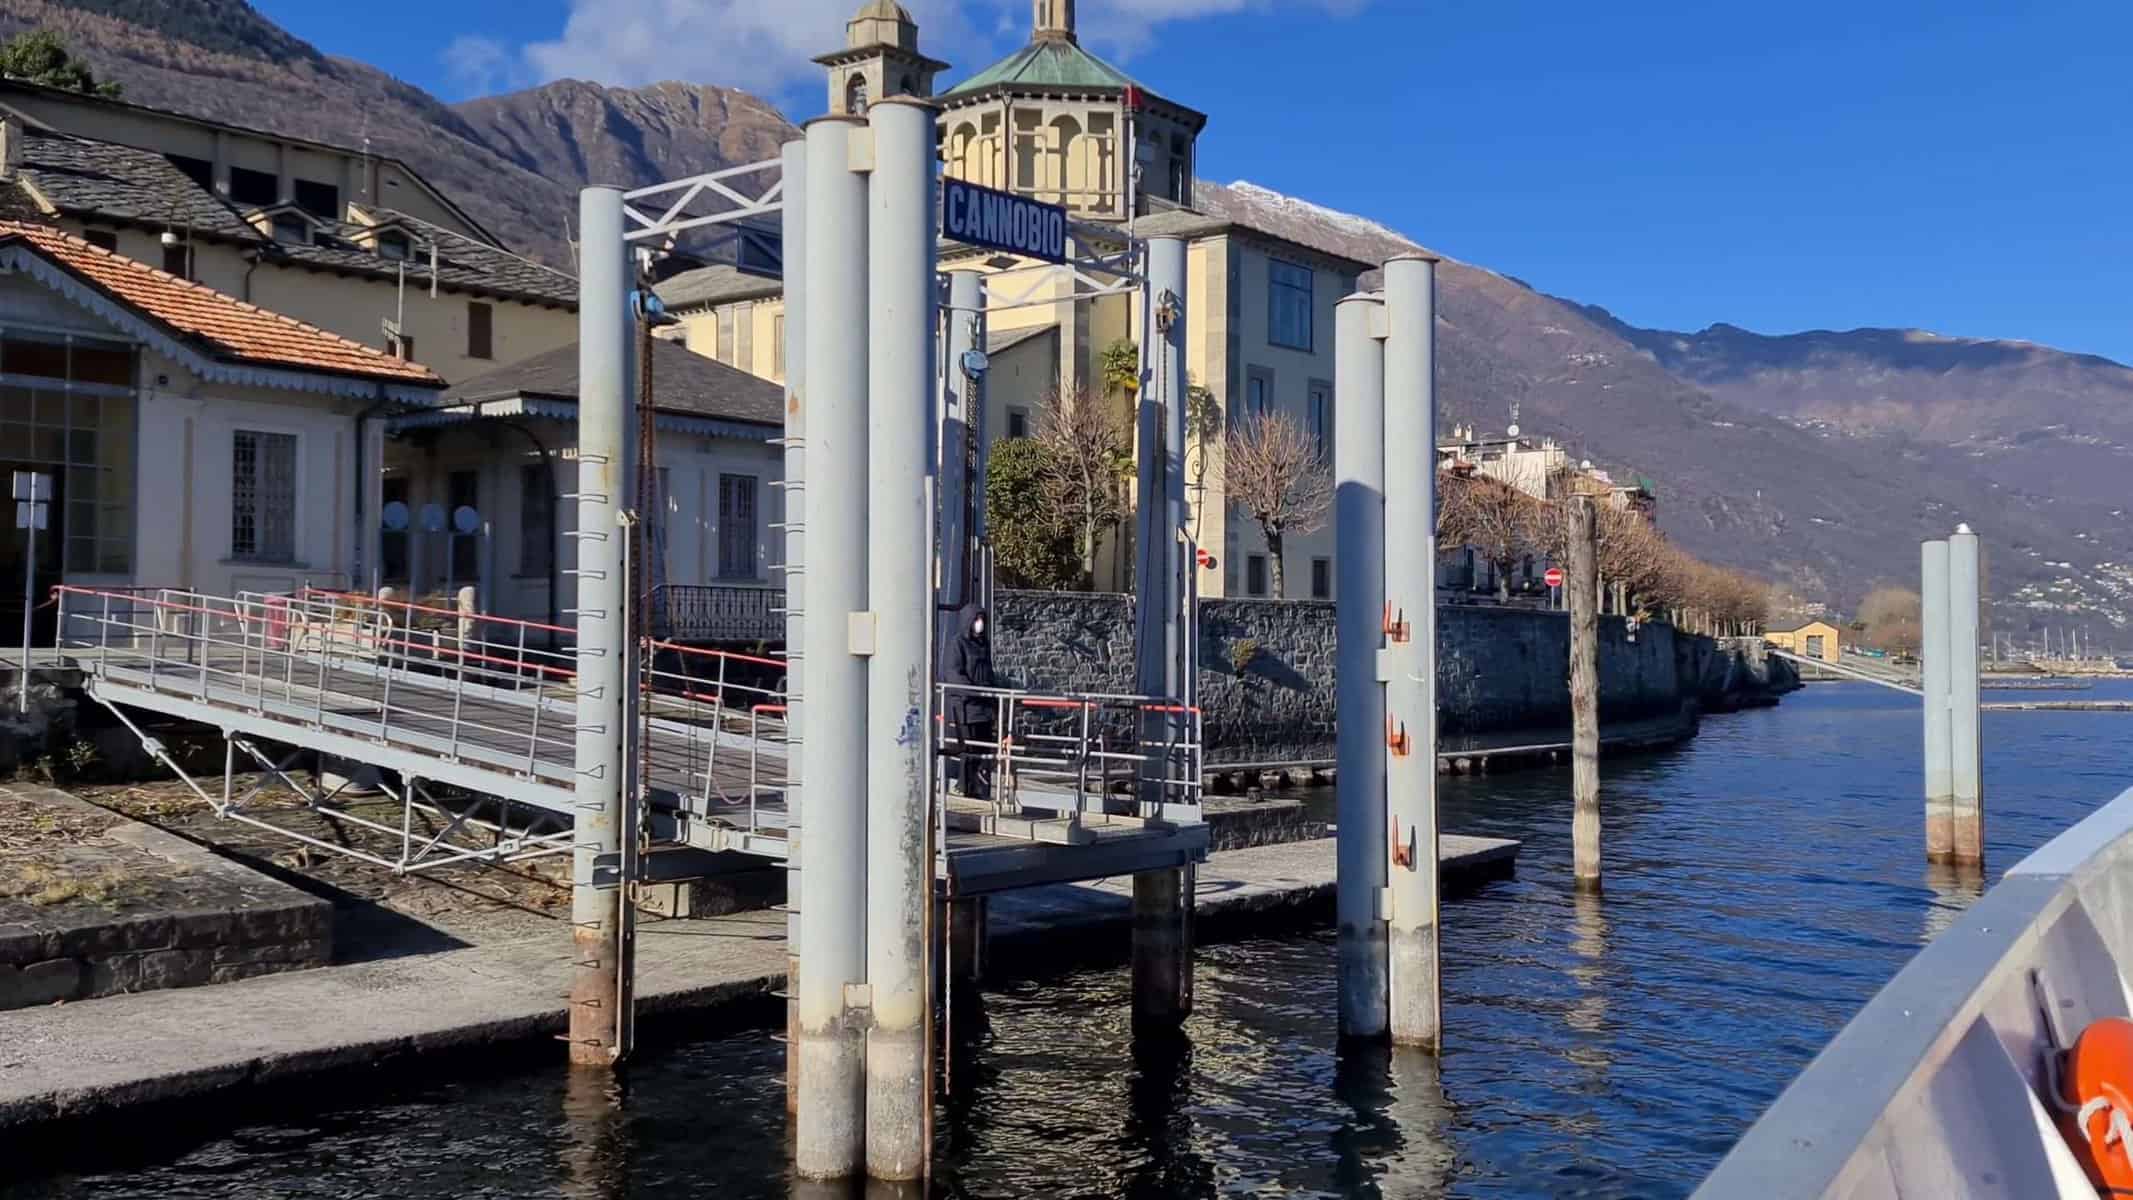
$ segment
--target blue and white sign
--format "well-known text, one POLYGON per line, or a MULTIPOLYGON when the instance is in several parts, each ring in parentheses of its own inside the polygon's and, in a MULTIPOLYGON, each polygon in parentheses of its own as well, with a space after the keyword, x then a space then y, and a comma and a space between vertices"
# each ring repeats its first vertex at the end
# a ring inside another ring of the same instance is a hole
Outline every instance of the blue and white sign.
POLYGON ((943 181, 942 230, 948 239, 1056 263, 1066 262, 1067 215, 1065 208, 950 178, 943 181))

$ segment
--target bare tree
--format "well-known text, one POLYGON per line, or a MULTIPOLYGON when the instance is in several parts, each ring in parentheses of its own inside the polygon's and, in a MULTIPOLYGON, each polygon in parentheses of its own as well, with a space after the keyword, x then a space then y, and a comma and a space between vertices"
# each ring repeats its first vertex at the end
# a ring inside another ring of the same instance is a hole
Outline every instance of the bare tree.
POLYGON ((1516 487, 1488 476, 1440 473, 1438 536, 1442 545, 1468 547, 1494 568, 1499 600, 1509 601, 1511 572, 1526 555, 1538 548, 1549 527, 1541 503, 1516 487))
POLYGON ((1226 441, 1224 473, 1227 498, 1247 511, 1259 525, 1272 561, 1272 583, 1275 596, 1286 597, 1283 540, 1288 533, 1306 534, 1322 527, 1333 500, 1332 478, 1314 440, 1296 421, 1280 411, 1259 414, 1231 431, 1226 441))
POLYGON ((1915 653, 1922 643, 1922 600, 1916 591, 1885 584, 1870 591, 1857 610, 1857 622, 1866 644, 1880 649, 1902 653, 1915 653))
POLYGON ((1127 514, 1125 478, 1131 467, 1131 442, 1127 425, 1115 407, 1104 398, 1080 388, 1069 397, 1056 387, 1043 398, 1035 438, 1046 450, 1041 474, 1047 493, 1077 531, 1085 585, 1093 587, 1098 538, 1103 529, 1124 519, 1127 514))

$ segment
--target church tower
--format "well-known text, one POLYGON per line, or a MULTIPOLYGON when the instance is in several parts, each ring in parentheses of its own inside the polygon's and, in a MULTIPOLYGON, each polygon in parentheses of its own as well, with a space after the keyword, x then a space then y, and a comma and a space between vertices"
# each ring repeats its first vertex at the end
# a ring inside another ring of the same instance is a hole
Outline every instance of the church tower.
POLYGON ((1076 42, 1075 15, 1075 0, 1034 0, 1035 11, 1034 26, 1034 39, 1076 42))
MULTIPOLYGON (((934 77, 950 65, 919 53, 918 28, 909 11, 893 0, 868 0, 847 24, 847 46, 813 60, 828 68, 829 113, 862 117, 872 101, 886 96, 905 95, 927 98, 933 95, 934 77)), ((1067 19, 1071 26, 1072 0, 1065 0, 1067 19)))

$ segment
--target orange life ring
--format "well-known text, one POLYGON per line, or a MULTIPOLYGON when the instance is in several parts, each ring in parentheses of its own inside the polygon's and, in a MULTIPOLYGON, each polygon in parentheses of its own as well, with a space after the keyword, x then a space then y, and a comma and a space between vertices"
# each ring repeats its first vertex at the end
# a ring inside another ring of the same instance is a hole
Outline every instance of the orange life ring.
POLYGON ((2097 1020, 2084 1029, 2067 1055, 2060 1076, 2062 1100, 2072 1108, 2066 1140, 2096 1187, 2103 1195, 2133 1197, 2133 1020, 2113 1017, 2097 1020))

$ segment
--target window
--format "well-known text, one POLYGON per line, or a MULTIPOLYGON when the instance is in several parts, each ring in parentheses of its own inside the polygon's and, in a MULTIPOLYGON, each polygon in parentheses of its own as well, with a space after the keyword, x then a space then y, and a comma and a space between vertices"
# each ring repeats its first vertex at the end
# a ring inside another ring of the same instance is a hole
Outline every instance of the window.
POLYGON ((849 115, 861 116, 867 113, 869 102, 868 84, 864 75, 855 74, 848 80, 846 92, 846 110, 849 115))
POLYGON ((1269 261, 1269 342, 1274 345, 1308 351, 1313 349, 1312 308, 1312 271, 1308 268, 1274 260, 1269 261))
POLYGON ((1263 416, 1271 407, 1273 380, 1271 374, 1260 368, 1251 368, 1248 374, 1245 396, 1245 407, 1242 417, 1247 421, 1263 416))
POLYGON ((730 366, 736 366, 737 350, 736 315, 735 309, 729 307, 719 310, 717 318, 717 344, 714 349, 714 356, 717 360, 730 366))
MULTIPOLYGON (((399 529, 382 528, 380 543, 380 571, 384 582, 405 584, 409 579, 409 534, 404 525, 399 529)), ((406 506, 410 495, 409 478, 403 474, 384 477, 382 482, 381 505, 388 506, 396 503, 406 506)))
POLYGON ((1809 635, 1806 639, 1806 656, 1810 658, 1821 659, 1825 657, 1825 637, 1821 635, 1809 635))
POLYGON ((283 213, 274 217, 271 223, 272 234, 275 241, 295 245, 308 245, 312 243, 313 228, 309 221, 294 213, 283 213))
POLYGON ((1007 425, 1006 438, 1023 438, 1029 436, 1029 413, 1026 408, 1019 406, 1010 406, 1007 411, 1007 425))
POLYGON ((305 211, 323 219, 338 221, 342 215, 338 187, 331 184, 301 179, 294 181, 293 198, 296 204, 305 211))
POLYGON ((520 522, 519 575, 533 577, 543 577, 549 574, 554 564, 556 498, 553 489, 549 463, 543 462, 522 466, 520 474, 520 522))
POLYGON ((1266 555, 1254 554, 1247 557, 1247 577, 1246 590, 1250 596, 1266 596, 1268 591, 1268 561, 1266 555))
POLYGON ((51 554, 40 548, 40 571, 128 575, 132 568, 132 530, 136 507, 136 413, 134 348, 123 344, 12 329, 0 338, 0 368, 9 378, 0 388, 0 463, 49 474, 53 489, 49 529, 51 554))
POLYGON ((163 249, 163 270, 169 274, 185 279, 191 279, 191 247, 183 242, 175 244, 164 244, 163 249))
POLYGON ((377 250, 381 257, 390 261, 407 261, 412 258, 412 244, 406 236, 396 233, 387 233, 377 236, 377 250))
POLYGON ((1311 598, 1322 600, 1331 599, 1331 559, 1326 557, 1314 557, 1311 566, 1311 598))
POLYGON ((719 577, 723 579, 754 579, 757 574, 756 477, 750 475, 720 474, 719 482, 719 577))
POLYGON ((240 206, 261 207, 276 204, 279 200, 279 181, 274 174, 234 166, 230 170, 230 199, 240 206))
POLYGON ((1332 389, 1330 385, 1319 381, 1314 381, 1310 384, 1307 402, 1308 431, 1314 441, 1317 455, 1322 461, 1331 457, 1333 441, 1333 414, 1332 389))
POLYGON ((237 430, 233 442, 232 517, 231 558, 251 561, 289 563, 295 560, 296 468, 298 438, 291 434, 237 430))
POLYGON ((82 235, 83 239, 92 245, 111 252, 117 252, 117 234, 116 230, 98 229, 85 229, 82 235))
POLYGON ((165 157, 177 169, 204 189, 212 190, 214 186, 214 167, 211 161, 178 154, 169 154, 165 157))
POLYGON ((493 305, 480 302, 469 302, 467 307, 468 323, 468 357, 479 359, 493 359, 493 305))
POLYGON ((773 316, 773 370, 781 375, 786 371, 785 352, 785 318, 782 313, 773 316))
POLYGON ((452 589, 479 581, 480 524, 473 533, 461 532, 458 518, 461 508, 473 509, 479 515, 479 471, 470 469, 452 470, 447 477, 446 535, 450 547, 449 576, 448 584, 452 589))

